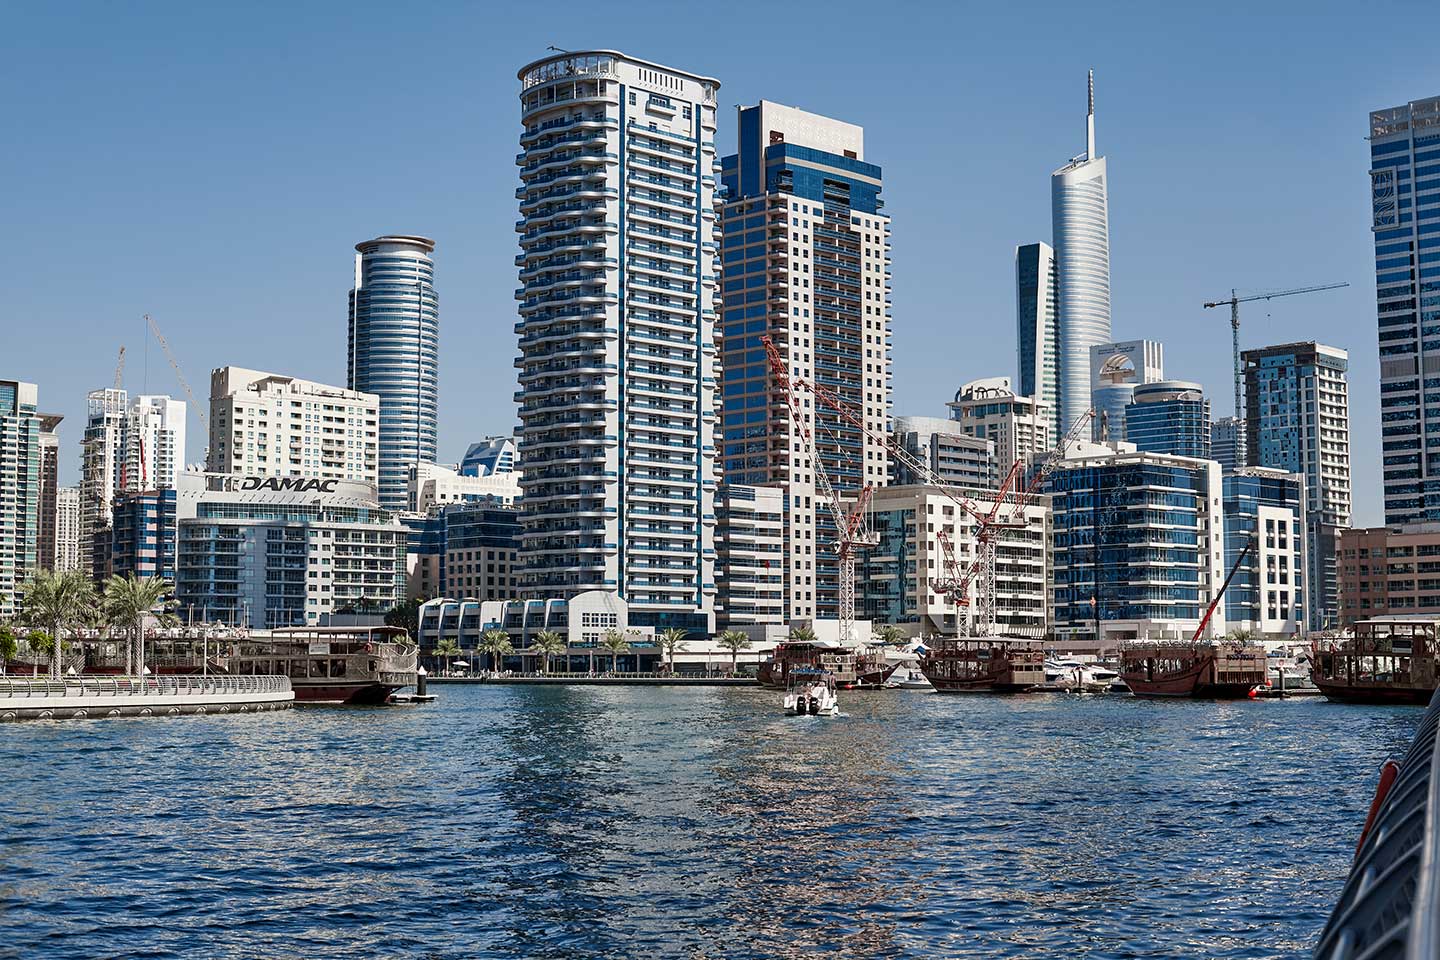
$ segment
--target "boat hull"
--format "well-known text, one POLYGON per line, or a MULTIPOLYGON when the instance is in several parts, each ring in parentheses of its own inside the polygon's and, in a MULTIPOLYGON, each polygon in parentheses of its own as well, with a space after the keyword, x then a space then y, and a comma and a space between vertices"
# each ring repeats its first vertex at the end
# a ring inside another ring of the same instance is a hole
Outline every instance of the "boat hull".
POLYGON ((951 680, 929 677, 931 686, 939 693, 1016 694, 1032 690, 1037 685, 1032 683, 1017 683, 999 680, 977 680, 971 681, 951 680))
POLYGON ((1372 704, 1427 705, 1435 692, 1430 689, 1384 685, 1355 684, 1316 679, 1315 684, 1326 698, 1334 702, 1356 704, 1372 704))
POLYGON ((296 704, 317 705, 378 705, 386 703, 391 695, 399 690, 402 686, 375 682, 337 683, 322 683, 312 684, 302 681, 292 681, 296 704))
POLYGON ((1190 644, 1136 645, 1123 651, 1120 677, 1134 696, 1154 698, 1247 699, 1251 690, 1265 683, 1268 668, 1263 648, 1231 645, 1220 647, 1207 647, 1190 644))

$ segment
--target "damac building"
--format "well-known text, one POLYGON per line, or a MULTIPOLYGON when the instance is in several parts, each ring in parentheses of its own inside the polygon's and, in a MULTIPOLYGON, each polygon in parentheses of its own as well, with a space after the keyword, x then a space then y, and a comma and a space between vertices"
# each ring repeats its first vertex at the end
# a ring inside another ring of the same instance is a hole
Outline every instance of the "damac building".
POLYGON ((405 509, 409 468, 417 462, 434 463, 437 453, 438 397, 438 298, 434 286, 433 241, 425 237, 396 235, 379 237, 356 245, 355 285, 349 296, 348 389, 379 396, 379 492, 381 504, 392 511, 405 509))
POLYGON ((1371 170, 1380 364, 1385 520, 1390 525, 1440 520, 1440 96, 1370 113, 1371 170))
POLYGON ((816 488, 815 466, 805 453, 802 434, 810 435, 834 485, 845 492, 888 483, 889 457, 884 441, 890 407, 890 219, 883 212, 881 167, 865 160, 863 128, 768 101, 739 109, 738 152, 723 161, 727 201, 724 212, 724 463, 727 482, 785 486, 787 620, 837 617, 839 568, 833 548, 836 531, 816 488), (760 338, 768 333, 792 375, 812 380, 838 395, 865 425, 864 431, 812 397, 802 400, 803 422, 794 423, 768 364, 760 338))
POLYGON ((713 629, 715 585, 717 230, 716 81, 605 50, 548 56, 520 70, 522 124, 520 166, 519 270, 519 458, 523 464, 522 592, 534 598, 567 598, 586 591, 609 591, 628 603, 630 625, 685 628, 698 633, 713 629))

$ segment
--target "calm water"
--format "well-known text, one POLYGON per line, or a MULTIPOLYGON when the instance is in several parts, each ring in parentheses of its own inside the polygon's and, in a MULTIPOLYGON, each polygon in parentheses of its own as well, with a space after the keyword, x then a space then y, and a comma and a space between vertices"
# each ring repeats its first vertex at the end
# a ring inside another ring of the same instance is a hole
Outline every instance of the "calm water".
POLYGON ((1124 699, 942 697, 912 693, 841 695, 846 716, 828 719, 778 717, 778 694, 751 690, 441 687, 434 706, 364 710, 309 708, 278 715, 8 725, 0 730, 0 957, 401 958, 520 957, 1306 957, 1340 887, 1381 760, 1406 748, 1420 709, 1341 707, 1320 702, 1158 703, 1124 699))

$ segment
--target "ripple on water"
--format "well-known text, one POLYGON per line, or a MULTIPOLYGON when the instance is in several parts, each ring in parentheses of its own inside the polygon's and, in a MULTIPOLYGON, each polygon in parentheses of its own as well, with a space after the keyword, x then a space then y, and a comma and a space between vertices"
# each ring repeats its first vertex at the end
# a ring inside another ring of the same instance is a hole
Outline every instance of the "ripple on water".
POLYGON ((0 871, 0 941, 19 956, 413 958, 1106 957, 1305 957, 1339 890, 1381 759, 1407 746, 1420 712, 1303 702, 1215 704, 1047 697, 955 698, 906 694, 848 694, 843 717, 800 721, 776 716, 775 695, 759 691, 442 687, 438 704, 407 710, 300 709, 281 714, 7 726, 0 747, 4 869, 0 871))

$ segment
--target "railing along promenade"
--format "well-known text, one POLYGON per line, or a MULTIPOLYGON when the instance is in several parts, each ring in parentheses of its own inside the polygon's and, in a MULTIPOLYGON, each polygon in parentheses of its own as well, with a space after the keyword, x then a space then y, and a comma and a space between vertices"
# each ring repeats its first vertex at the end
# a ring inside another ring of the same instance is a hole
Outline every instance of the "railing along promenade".
POLYGON ((1440 957, 1440 756, 1440 694, 1438 690, 1427 708, 1411 746, 1400 763, 1387 762, 1344 889, 1313 954, 1316 960, 1361 960, 1365 958, 1425 959, 1440 957))
POLYGON ((288 676, 219 676, 179 675, 175 676, 125 677, 65 677, 60 679, 0 677, 0 720, 37 719, 80 719, 125 716, 140 716, 283 709, 292 705, 294 696, 288 676))

